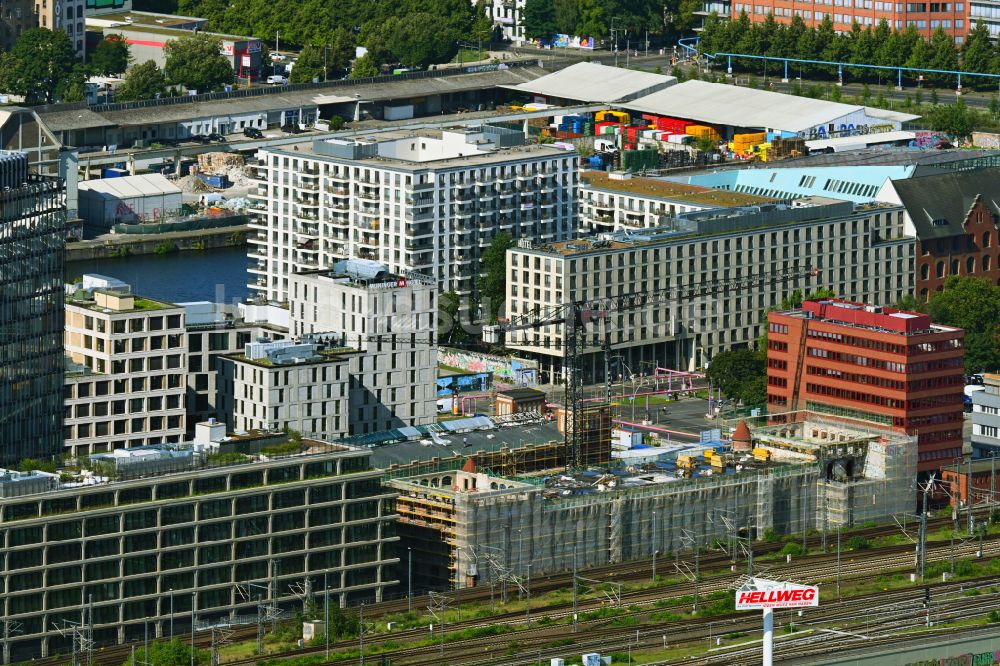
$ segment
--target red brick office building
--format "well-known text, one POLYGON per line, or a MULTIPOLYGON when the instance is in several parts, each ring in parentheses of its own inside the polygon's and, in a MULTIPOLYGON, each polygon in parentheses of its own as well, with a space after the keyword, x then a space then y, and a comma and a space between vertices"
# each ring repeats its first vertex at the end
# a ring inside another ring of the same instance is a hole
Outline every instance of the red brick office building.
POLYGON ((805 302, 800 310, 771 312, 768 317, 768 408, 773 413, 803 409, 843 415, 889 424, 900 431, 918 437, 918 472, 937 470, 962 455, 964 330, 932 324, 928 315, 832 299, 805 302))

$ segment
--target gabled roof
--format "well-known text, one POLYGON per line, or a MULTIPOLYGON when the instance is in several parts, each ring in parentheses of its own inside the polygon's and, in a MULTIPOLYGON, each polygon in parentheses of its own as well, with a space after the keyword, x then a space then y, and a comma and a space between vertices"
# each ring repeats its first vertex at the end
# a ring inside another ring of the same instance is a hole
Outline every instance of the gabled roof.
POLYGON ((965 234, 964 224, 970 210, 978 197, 982 197, 994 215, 1000 215, 1000 168, 952 172, 892 181, 894 187, 915 226, 917 237, 922 240, 948 237, 965 234))

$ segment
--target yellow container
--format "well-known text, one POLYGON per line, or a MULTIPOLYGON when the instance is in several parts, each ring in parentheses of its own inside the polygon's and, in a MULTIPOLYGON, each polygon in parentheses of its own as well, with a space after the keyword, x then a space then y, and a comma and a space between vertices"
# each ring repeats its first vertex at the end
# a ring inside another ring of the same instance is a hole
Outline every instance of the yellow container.
POLYGON ((770 460, 771 452, 767 449, 757 447, 759 448, 754 448, 752 452, 755 459, 759 460, 764 461, 770 460))

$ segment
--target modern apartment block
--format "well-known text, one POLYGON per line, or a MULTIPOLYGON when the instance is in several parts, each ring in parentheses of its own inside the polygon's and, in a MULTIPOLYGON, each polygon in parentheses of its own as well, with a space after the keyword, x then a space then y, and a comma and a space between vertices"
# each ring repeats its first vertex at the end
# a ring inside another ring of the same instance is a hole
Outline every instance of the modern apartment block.
POLYGON ((45 28, 51 30, 61 30, 67 34, 78 57, 84 57, 86 45, 85 15, 88 7, 93 5, 96 0, 34 0, 34 17, 38 27, 45 28))
POLYGON ((884 423, 917 438, 917 471, 930 472, 962 456, 964 330, 932 324, 929 315, 835 299, 804 302, 801 309, 768 313, 768 408, 780 412, 803 409, 884 423))
MULTIPOLYGON (((490 0, 485 9, 486 13, 492 19, 494 26, 500 26, 503 38, 516 43, 524 42, 526 38, 524 30, 523 19, 525 0, 490 0)), ((476 6, 477 2, 471 3, 476 6)))
POLYGON ((246 345, 244 353, 219 358, 219 396, 226 425, 233 432, 295 430, 307 437, 329 440, 340 439, 348 434, 349 374, 351 350, 303 341, 284 340, 273 342, 255 342, 246 345))
POLYGON ((4 2, 0 17, 0 48, 8 52, 14 45, 20 35, 25 31, 36 26, 34 11, 34 0, 10 0, 4 2))
POLYGON ((97 647, 142 639, 148 622, 149 638, 190 634, 193 619, 199 626, 227 617, 256 617, 260 603, 290 611, 301 606, 297 591, 329 585, 332 605, 379 601, 387 587, 396 584, 391 543, 396 541, 392 494, 380 488, 381 471, 371 469, 369 452, 304 439, 301 453, 263 458, 255 454, 277 443, 273 437, 179 445, 163 444, 95 456, 103 478, 68 469, 75 483, 61 484, 57 475, 0 471, 0 540, 8 557, 0 577, 4 592, 0 597, 0 617, 17 622, 21 631, 9 637, 7 663, 72 652, 72 635, 66 628, 83 617, 97 647))
POLYGON ((984 390, 972 393, 972 430, 971 441, 973 452, 973 457, 980 458, 997 457, 1000 453, 1000 374, 984 374, 984 390))
POLYGON ((411 273, 407 276, 392 274, 375 261, 350 260, 336 263, 332 269, 292 274, 290 293, 291 329, 293 336, 320 337, 340 346, 360 350, 361 354, 351 357, 349 432, 354 435, 407 426, 427 425, 436 421, 437 315, 435 279, 411 273))
POLYGON ((585 231, 604 232, 653 228, 661 225, 664 219, 685 213, 717 208, 725 208, 770 203, 775 203, 770 198, 650 178, 632 177, 628 174, 589 171, 582 174, 579 198, 581 229, 585 231))
POLYGON ((440 290, 472 295, 482 253, 499 233, 551 243, 569 237, 576 224, 577 153, 548 146, 524 145, 521 131, 487 127, 437 131, 381 133, 373 137, 329 139, 259 151, 258 188, 248 196, 257 200, 250 239, 251 289, 271 302, 288 301, 291 274, 328 267, 341 259, 358 258, 379 261, 395 274, 415 272, 435 277, 440 290))
POLYGON ((186 405, 188 434, 192 434, 196 423, 207 421, 211 418, 224 419, 219 393, 219 374, 218 359, 223 356, 243 351, 248 343, 265 340, 282 340, 288 337, 288 326, 258 320, 259 316, 280 319, 281 311, 277 308, 243 303, 235 305, 207 302, 178 303, 184 307, 188 346, 187 363, 187 396, 186 405), (269 312, 258 313, 262 308, 269 312))
MULTIPOLYGON (((720 351, 755 343, 765 313, 796 288, 807 290, 826 287, 851 298, 892 302, 913 290, 914 239, 902 234, 903 210, 901 206, 855 204, 812 196, 790 205, 772 205, 738 209, 720 209, 683 214, 652 230, 603 234, 593 238, 530 247, 527 243, 508 251, 507 318, 512 319, 566 303, 592 301, 640 291, 657 299, 645 308, 589 317, 579 368, 586 382, 604 378, 604 355, 600 353, 607 340, 615 363, 621 363, 623 376, 650 370, 652 362, 664 367, 689 368, 703 367, 720 351), (756 276, 762 280, 743 289, 725 287, 700 293, 703 287, 756 276), (776 279, 787 273, 796 273, 799 279, 776 279)), ((562 326, 553 324, 540 329, 508 333, 507 346, 538 360, 543 381, 558 381, 563 372, 564 344, 562 326)))
POLYGON ((64 313, 63 279, 66 223, 65 190, 58 179, 28 173, 28 157, 22 153, 0 151, 0 464, 12 465, 24 458, 45 458, 62 453, 62 400, 64 368, 62 344, 64 313))
POLYGON ((902 31, 912 26, 926 40, 940 27, 959 44, 963 43, 966 34, 973 26, 970 20, 970 14, 965 2, 895 2, 876 0, 822 0, 806 5, 788 0, 754 0, 750 2, 728 2, 717 0, 709 0, 702 8, 709 12, 712 7, 722 16, 730 12, 732 20, 737 20, 743 12, 754 22, 763 22, 769 14, 779 23, 790 23, 796 15, 801 18, 807 27, 815 27, 821 24, 825 16, 829 16, 837 32, 850 32, 854 23, 858 23, 861 27, 876 27, 883 19, 893 29, 902 31), (732 6, 731 12, 719 11, 725 9, 725 3, 732 6))
POLYGON ((116 280, 87 274, 81 288, 69 285, 66 306, 65 353, 81 369, 66 376, 65 387, 65 448, 76 456, 150 444, 182 442, 185 436, 187 369, 187 344, 184 307, 135 296, 128 286, 116 280))

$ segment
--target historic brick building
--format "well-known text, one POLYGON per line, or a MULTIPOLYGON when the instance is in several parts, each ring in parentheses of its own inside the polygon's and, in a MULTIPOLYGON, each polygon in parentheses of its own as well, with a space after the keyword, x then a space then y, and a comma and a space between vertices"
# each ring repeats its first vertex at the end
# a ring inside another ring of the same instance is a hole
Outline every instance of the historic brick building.
POLYGON ((964 330, 932 324, 928 315, 833 299, 803 302, 802 309, 772 312, 768 316, 768 411, 779 412, 807 409, 884 423, 918 438, 918 472, 933 471, 962 455, 964 330))
POLYGON ((880 200, 901 202, 906 208, 906 231, 916 236, 915 295, 924 301, 935 291, 941 290, 948 276, 958 275, 988 278, 1000 285, 1000 169, 981 169, 968 171, 942 173, 887 182, 879 196, 880 200))

